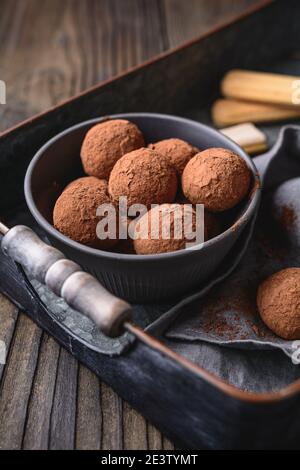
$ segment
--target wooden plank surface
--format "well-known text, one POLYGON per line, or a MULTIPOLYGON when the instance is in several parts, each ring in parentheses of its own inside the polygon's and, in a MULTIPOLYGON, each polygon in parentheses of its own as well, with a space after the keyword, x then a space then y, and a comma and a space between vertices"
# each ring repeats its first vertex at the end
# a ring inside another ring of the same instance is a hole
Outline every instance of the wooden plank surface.
POLYGON ((37 366, 34 379, 32 386, 32 390, 28 406, 27 419, 24 435, 23 446, 24 449, 38 449, 47 450, 49 442, 49 433, 56 380, 60 346, 51 338, 45 333, 42 339, 37 366))
MULTIPOLYGON (((0 79, 7 83, 7 105, 0 105, 0 132, 24 119, 53 105, 70 96, 174 46, 204 32, 213 26, 243 11, 259 0, 215 0, 211 3, 204 0, 99 0, 44 0, 41 8, 40 0, 0 0, 0 79)), ((174 450, 174 445, 140 415, 124 402, 107 386, 86 369, 21 313, 6 299, 0 295, 0 340, 5 341, 8 353, 6 366, 0 365, 0 449, 150 449, 174 450)))
POLYGON ((78 382, 77 407, 76 426, 76 440, 75 447, 79 450, 97 450, 101 449, 102 428, 101 387, 97 376, 95 375, 84 366, 80 365, 79 369, 78 382))

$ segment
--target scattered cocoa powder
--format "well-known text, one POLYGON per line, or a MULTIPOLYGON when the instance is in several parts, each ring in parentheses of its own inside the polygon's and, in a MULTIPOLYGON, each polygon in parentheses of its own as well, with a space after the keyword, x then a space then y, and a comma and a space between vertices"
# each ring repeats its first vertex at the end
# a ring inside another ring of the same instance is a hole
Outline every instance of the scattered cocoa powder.
POLYGON ((232 340, 237 339, 240 333, 239 325, 235 325, 231 323, 223 316, 220 314, 213 319, 206 321, 203 326, 205 332, 211 334, 211 333, 224 338, 224 337, 228 340, 232 340))
POLYGON ((265 331, 256 324, 255 323, 250 321, 251 320, 246 320, 246 322, 248 325, 252 330, 255 334, 257 336, 261 338, 265 338, 267 336, 265 331))
POLYGON ((293 208, 287 206, 283 206, 281 209, 280 222, 283 226, 289 229, 290 228, 292 228, 297 218, 297 214, 295 212, 293 208))
POLYGON ((263 252, 268 258, 284 261, 291 247, 291 243, 287 233, 287 229, 292 220, 295 220, 289 211, 284 211, 280 218, 276 217, 271 201, 265 203, 262 209, 256 225, 256 237, 263 252))
POLYGON ((201 326, 206 333, 211 334, 215 334, 227 340, 241 340, 249 337, 245 331, 245 323, 254 331, 256 335, 262 337, 264 333, 263 331, 264 327, 259 328, 259 318, 256 306, 256 282, 252 282, 247 285, 243 284, 239 288, 236 284, 235 289, 227 288, 228 294, 222 293, 222 287, 213 290, 201 304, 201 311, 205 312, 205 318, 201 326))

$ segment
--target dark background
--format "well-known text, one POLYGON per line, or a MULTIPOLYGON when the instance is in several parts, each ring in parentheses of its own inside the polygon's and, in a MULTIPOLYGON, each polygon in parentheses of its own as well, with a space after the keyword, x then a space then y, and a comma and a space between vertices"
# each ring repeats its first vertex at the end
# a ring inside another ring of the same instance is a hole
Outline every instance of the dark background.
MULTIPOLYGON (((5 129, 97 83, 198 35, 244 11, 260 0, 33 0, 0 0, 0 79, 5 81, 7 86, 7 105, 0 105, 0 132, 5 129)), ((0 295, 0 339, 4 339, 9 347, 8 361, 5 367, 0 367, 0 449, 38 448, 65 449, 174 449, 174 445, 103 383, 43 332, 6 299, 0 295)))

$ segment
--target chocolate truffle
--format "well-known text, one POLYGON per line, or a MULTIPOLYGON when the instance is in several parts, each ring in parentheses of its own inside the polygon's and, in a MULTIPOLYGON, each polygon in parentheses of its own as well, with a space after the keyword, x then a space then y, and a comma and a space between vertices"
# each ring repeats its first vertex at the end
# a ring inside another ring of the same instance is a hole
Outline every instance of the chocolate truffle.
POLYGON ((81 149, 81 160, 86 174, 100 178, 108 179, 111 171, 117 160, 127 153, 144 146, 144 139, 142 134, 136 125, 126 120, 117 119, 103 122, 92 127, 87 133, 84 139, 81 149))
POLYGON ((107 190, 107 182, 94 177, 82 177, 69 184, 57 200, 54 208, 53 217, 53 221, 55 228, 68 237, 77 242, 93 247, 101 249, 107 249, 116 244, 118 239, 111 239, 101 240, 97 237, 96 230, 97 225, 100 219, 96 214, 97 208, 102 204, 111 203, 107 190))
POLYGON ((149 145, 148 147, 164 155, 175 168, 179 174, 183 174, 182 173, 185 167, 188 162, 195 154, 198 150, 183 140, 175 138, 170 138, 149 145))
POLYGON ((245 162, 240 156, 229 150, 221 148, 210 148, 195 155, 188 163, 183 171, 182 180, 182 187, 184 195, 193 203, 200 203, 204 204, 206 209, 213 212, 224 211, 233 207, 239 203, 248 194, 251 178, 251 173, 245 162))
POLYGON ((175 169, 169 163, 166 158, 155 151, 147 148, 143 148, 127 154, 117 161, 110 175, 109 182, 109 192, 114 202, 118 204, 120 196, 127 196, 128 207, 133 204, 145 204, 148 208, 152 204, 159 204, 167 202, 173 202, 175 198, 177 189, 177 177, 175 169))
POLYGON ((293 340, 300 339, 300 268, 287 268, 272 275, 263 282, 259 287, 257 295, 257 303, 260 315, 265 324, 277 335, 287 340, 293 340))
MULTIPOLYGON (((186 248, 186 243, 193 243, 193 238, 196 228, 196 211, 190 206, 183 207, 184 205, 174 203, 172 204, 163 204, 154 207, 144 214, 136 224, 134 247, 137 254, 155 254, 175 251, 186 248), (188 226, 188 232, 190 236, 187 234, 183 218, 184 210, 191 212, 190 224, 188 226), (158 222, 158 225, 155 232, 155 223, 158 222), (176 232, 176 227, 179 227, 179 232, 176 232)), ((204 225, 204 238, 206 239, 208 235, 206 227, 204 225)))

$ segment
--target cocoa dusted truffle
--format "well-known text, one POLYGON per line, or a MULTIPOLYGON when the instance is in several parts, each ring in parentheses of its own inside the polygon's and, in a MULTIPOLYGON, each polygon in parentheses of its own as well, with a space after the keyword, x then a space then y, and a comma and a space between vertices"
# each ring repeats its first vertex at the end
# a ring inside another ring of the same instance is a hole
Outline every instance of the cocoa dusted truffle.
POLYGON ((148 147, 164 155, 175 168, 179 174, 183 174, 182 173, 185 167, 188 162, 199 150, 183 140, 176 138, 170 138, 149 145, 148 147))
POLYGON ((147 148, 143 148, 124 155, 115 165, 110 175, 109 182, 109 193, 116 204, 118 204, 120 196, 127 196, 128 200, 128 206, 135 204, 143 204, 148 207, 152 204, 161 204, 167 202, 173 202, 175 198, 177 189, 177 175, 175 170, 169 163, 166 158, 155 151, 147 148))
POLYGON ((300 268, 287 268, 272 275, 263 282, 259 287, 257 295, 257 303, 260 315, 265 324, 277 335, 287 340, 293 340, 300 339, 300 268))
POLYGON ((102 204, 110 203, 110 199, 107 191, 107 182, 94 177, 82 177, 69 184, 57 200, 54 208, 53 217, 53 221, 55 228, 68 237, 77 242, 93 247, 101 249, 105 249, 109 248, 117 243, 117 239, 111 239, 101 240, 97 237, 96 230, 97 225, 100 219, 96 214, 97 208, 102 204))
POLYGON ((240 156, 229 150, 221 148, 210 148, 195 155, 188 163, 183 171, 182 180, 182 187, 184 195, 193 203, 200 203, 204 204, 206 209, 213 212, 224 211, 233 207, 239 203, 248 193, 251 179, 251 173, 245 162, 240 156))
POLYGON ((117 119, 102 122, 92 127, 87 133, 84 139, 81 149, 81 160, 86 174, 100 178, 108 179, 111 171, 117 160, 127 153, 144 146, 144 139, 142 133, 135 124, 126 120, 117 119))
MULTIPOLYGON (((163 204, 154 207, 144 214, 136 224, 135 231, 134 247, 137 254, 155 254, 176 251, 186 248, 186 243, 192 243, 195 239, 195 232, 197 227, 196 212, 191 206, 186 206, 176 203, 171 204, 163 204), (187 223, 183 217, 184 211, 188 211, 190 215, 187 223)), ((207 239, 208 235, 206 226, 204 224, 204 238, 207 239)))

